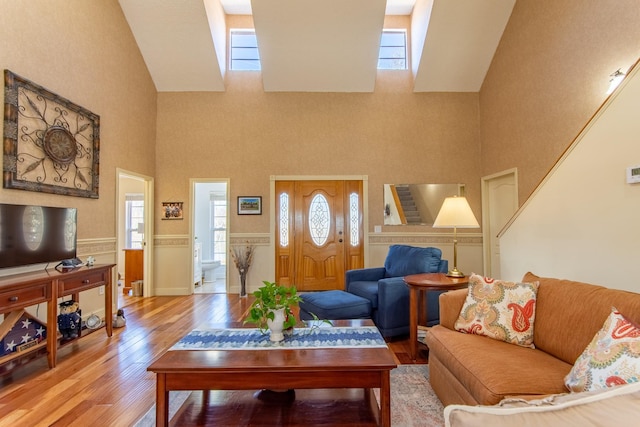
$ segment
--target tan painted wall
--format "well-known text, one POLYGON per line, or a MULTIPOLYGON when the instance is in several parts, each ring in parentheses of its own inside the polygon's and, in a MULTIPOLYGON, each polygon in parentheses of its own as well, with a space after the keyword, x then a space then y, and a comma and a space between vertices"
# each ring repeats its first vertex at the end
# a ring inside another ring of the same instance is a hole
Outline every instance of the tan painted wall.
POLYGON ((640 108, 640 66, 627 79, 577 141, 568 153, 526 204, 500 240, 502 251, 502 274, 506 279, 519 280, 529 270, 541 276, 565 278, 603 285, 612 288, 640 292, 640 284, 638 280, 640 252, 640 227, 638 227, 640 207, 640 184, 626 184, 626 167, 640 165, 640 145, 638 141, 640 126, 638 115, 640 108))
MULTIPOLYGON (((78 252, 83 259, 94 254, 97 263, 116 263, 116 166, 153 177, 155 170, 156 91, 117 0, 86 1, 82 0, 52 0, 4 1, 0 2, 0 69, 7 69, 99 115, 101 123, 100 179, 99 200, 0 188, 0 203, 35 204, 58 206, 70 206, 78 208, 78 252)), ((84 318, 93 313, 104 315, 103 297, 95 289, 82 294, 81 303, 84 318)), ((12 269, 2 269, 0 276, 16 272, 12 269)), ((46 316, 46 310, 40 309, 39 316, 46 316)))
POLYGON ((515 167, 518 168, 520 204, 526 199, 606 98, 605 92, 609 82, 609 75, 619 68, 627 70, 640 55, 640 3, 636 0, 518 0, 480 93, 480 127, 482 146, 482 176, 488 175, 515 167))
POLYGON ((115 236, 115 179, 117 167, 153 176, 155 167, 154 147, 156 114, 156 91, 117 0, 103 0, 98 3, 76 0, 29 0, 28 5, 24 2, 4 1, 0 2, 0 38, 2 45, 0 52, 0 68, 10 70, 99 115, 101 123, 100 184, 98 200, 45 194, 16 190, 0 189, 0 202, 27 203, 78 207, 78 234, 80 239, 115 236))
MULTIPOLYGON (((263 196, 263 212, 267 213, 271 202, 268 198, 270 175, 367 175, 369 179, 369 225, 383 224, 383 184, 388 182, 429 183, 461 182, 467 184, 467 194, 474 203, 476 213, 480 211, 478 158, 480 154, 477 136, 477 94, 413 94, 407 86, 403 91, 385 92, 385 83, 379 81, 380 90, 370 94, 322 93, 263 93, 259 80, 249 84, 234 72, 227 72, 228 85, 226 93, 162 93, 158 94, 157 191, 158 201, 184 199, 188 193, 189 178, 230 177, 230 194, 232 202, 240 195, 263 196)), ((269 216, 238 216, 233 203, 230 228, 234 232, 269 232, 269 216)), ((157 220, 157 234, 180 234, 188 232, 188 222, 157 220)), ((189 206, 185 206, 185 215, 190 216, 189 206)))
POLYGON ((585 281, 640 292, 639 284, 629 279, 637 269, 637 232, 638 188, 624 183, 624 173, 627 166, 640 163, 637 117, 639 95, 638 82, 631 83, 603 113, 580 134, 605 99, 611 73, 620 67, 624 72, 640 57, 640 8, 637 0, 567 0, 563 1, 544 0, 540 1, 518 1, 480 94, 483 176, 517 166, 520 186, 520 204, 525 203, 513 224, 507 228, 501 239, 501 278, 518 281, 527 270, 541 275, 585 281), (544 176, 579 134, 581 140, 550 176, 544 176), (543 184, 528 198, 544 177, 543 184))
MULTIPOLYGON (((383 223, 383 184, 391 182, 416 183, 444 183, 459 182, 467 185, 467 195, 476 214, 480 217, 478 114, 478 93, 413 93, 411 71, 378 71, 375 93, 267 93, 263 91, 260 73, 227 71, 225 93, 158 93, 157 183, 157 201, 187 200, 189 178, 231 177, 231 204, 241 195, 263 195, 263 213, 269 209, 269 175, 369 175, 370 229, 383 223)), ((239 217, 233 211, 230 228, 235 233, 269 231, 269 216, 239 217)), ((162 221, 157 218, 157 234, 183 234, 189 231, 188 222, 162 221)), ((228 28, 252 27, 252 20, 246 16, 227 16, 228 28)), ((388 17, 384 26, 391 28, 410 24, 408 17, 388 17)), ((405 227, 402 231, 435 231, 425 227, 405 227)), ((190 217, 189 206, 185 205, 185 217, 190 217)), ((397 227, 384 227, 390 231, 397 231, 397 227)))
MULTIPOLYGON (((270 232, 270 175, 322 176, 363 175, 368 177, 369 229, 383 224, 383 184, 388 182, 429 183, 461 182, 467 184, 467 193, 476 213, 480 217, 478 122, 477 94, 413 94, 408 73, 401 79, 388 79, 381 73, 374 94, 330 93, 264 93, 258 73, 243 73, 228 71, 225 93, 159 93, 158 98, 158 123, 156 185, 157 202, 188 200, 190 178, 228 178, 230 182, 230 232, 259 234, 270 232), (263 214, 259 216, 237 216, 236 198, 243 195, 263 197, 263 214)), ((189 289, 177 290, 176 271, 186 267, 171 260, 187 260, 189 221, 164 221, 156 219, 156 235, 184 236, 182 241, 156 239, 158 260, 162 257, 168 262, 156 265, 156 289, 159 294, 190 293, 189 289)), ((272 280, 273 265, 267 262, 262 269, 252 268, 250 275, 261 279, 251 282, 259 285, 262 280, 272 280)), ((402 231, 424 232, 433 228, 422 226, 401 227, 402 231)), ((229 274, 231 289, 235 289, 236 276, 232 267, 229 274)), ((184 218, 191 218, 191 206, 185 203, 184 218)), ((399 231, 398 227, 384 226, 385 231, 399 231)), ((191 277, 186 268, 184 277, 191 277)))
MULTIPOLYGON (((269 212, 269 175, 368 175, 371 259, 382 260, 385 245, 398 241, 441 246, 449 259, 447 231, 408 227, 383 227, 384 234, 372 233, 374 226, 382 224, 382 184, 390 182, 464 182, 474 212, 481 222, 479 177, 516 166, 519 170, 521 202, 529 194, 604 99, 609 74, 619 67, 626 68, 638 57, 640 11, 635 0, 534 0, 519 1, 480 94, 413 94, 410 73, 380 72, 374 94, 298 93, 263 93, 259 74, 228 73, 226 93, 157 93, 116 0, 89 2, 81 0, 30 0, 28 9, 23 2, 0 2, 1 65, 102 116, 100 199, 94 200, 0 189, 0 202, 33 203, 79 207, 79 236, 84 254, 99 253, 99 261, 115 261, 115 167, 156 177, 156 209, 162 201, 189 201, 189 178, 230 178, 232 207, 237 195, 263 195, 264 212, 269 212)), ((188 277, 190 205, 185 204, 185 221, 156 221, 157 245, 156 277, 172 285, 188 277)), ((232 233, 254 235, 262 239, 269 230, 269 215, 238 217, 232 210, 230 227, 232 233)), ((477 263, 478 235, 472 235, 459 261, 477 263)))

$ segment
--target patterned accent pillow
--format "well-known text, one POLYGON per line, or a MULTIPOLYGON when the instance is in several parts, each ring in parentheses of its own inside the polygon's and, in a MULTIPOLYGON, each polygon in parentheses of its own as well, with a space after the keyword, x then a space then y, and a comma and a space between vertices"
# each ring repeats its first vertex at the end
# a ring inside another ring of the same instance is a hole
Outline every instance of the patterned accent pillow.
POLYGON ((455 330, 465 333, 482 335, 509 343, 531 348, 535 348, 533 341, 536 299, 539 282, 527 283, 521 283, 496 280, 472 274, 469 280, 468 294, 459 316, 454 326, 455 330))
POLYGON ((565 378, 565 384, 569 390, 577 392, 597 390, 622 384, 640 382, 640 327, 623 316, 616 308, 612 306, 612 311, 606 320, 603 326, 577 360, 570 372, 565 378))

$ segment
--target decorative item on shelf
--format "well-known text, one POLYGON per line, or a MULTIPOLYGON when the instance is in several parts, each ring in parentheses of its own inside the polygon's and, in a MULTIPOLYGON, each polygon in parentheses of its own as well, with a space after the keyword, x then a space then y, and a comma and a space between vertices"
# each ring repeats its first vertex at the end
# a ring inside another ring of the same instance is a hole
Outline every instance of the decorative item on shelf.
POLYGON ((100 328, 102 325, 102 321, 99 316, 95 314, 91 314, 87 319, 85 323, 87 328, 92 330, 100 328))
POLYGON ((61 334, 63 340, 68 340, 78 338, 80 334, 81 324, 81 311, 78 302, 70 300, 59 303, 59 314, 57 318, 58 322, 58 328, 61 334))
POLYGON ((124 327, 126 324, 126 318, 125 318, 123 309, 119 309, 118 308, 117 313, 114 317, 113 322, 113 327, 118 328, 124 327))
POLYGON ((247 274, 252 262, 255 251, 255 246, 249 244, 242 246, 234 246, 230 251, 235 265, 240 275, 240 297, 246 297, 246 280, 247 274))
POLYGON ((454 247, 454 251, 453 268, 447 274, 447 276, 454 277, 463 277, 466 275, 457 269, 457 228, 479 228, 479 224, 476 219, 465 197, 453 196, 455 197, 447 197, 443 203, 441 208, 433 224, 434 228, 454 228, 454 237, 453 241, 454 247))
POLYGON ((270 331, 270 340, 275 342, 284 340, 284 331, 292 329, 296 322, 296 319, 291 307, 299 304, 302 300, 298 294, 295 286, 287 287, 273 282, 263 281, 264 285, 254 292, 255 299, 250 308, 249 313, 243 322, 255 324, 263 333, 270 331))

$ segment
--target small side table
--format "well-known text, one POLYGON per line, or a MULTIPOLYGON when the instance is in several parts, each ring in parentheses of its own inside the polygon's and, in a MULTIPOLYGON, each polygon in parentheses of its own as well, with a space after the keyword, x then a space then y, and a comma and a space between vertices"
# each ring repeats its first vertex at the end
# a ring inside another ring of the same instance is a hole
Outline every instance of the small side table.
MULTIPOLYGON (((404 277, 404 281, 408 285, 410 293, 410 355, 412 360, 416 360, 417 354, 418 332, 418 313, 419 291, 424 291, 425 295, 430 291, 454 290, 458 289, 467 288, 469 280, 468 277, 457 278, 449 277, 444 273, 424 273, 420 274, 410 275, 404 277)), ((425 312, 427 304, 425 304, 425 312)))

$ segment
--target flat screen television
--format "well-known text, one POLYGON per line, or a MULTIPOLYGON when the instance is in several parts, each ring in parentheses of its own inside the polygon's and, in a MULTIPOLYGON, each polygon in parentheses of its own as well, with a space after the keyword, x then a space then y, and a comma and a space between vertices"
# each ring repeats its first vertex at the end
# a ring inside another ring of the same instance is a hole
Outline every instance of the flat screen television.
POLYGON ((23 266, 44 263, 56 262, 76 257, 77 233, 77 208, 69 208, 6 204, 0 204, 0 268, 5 268, 23 266))

